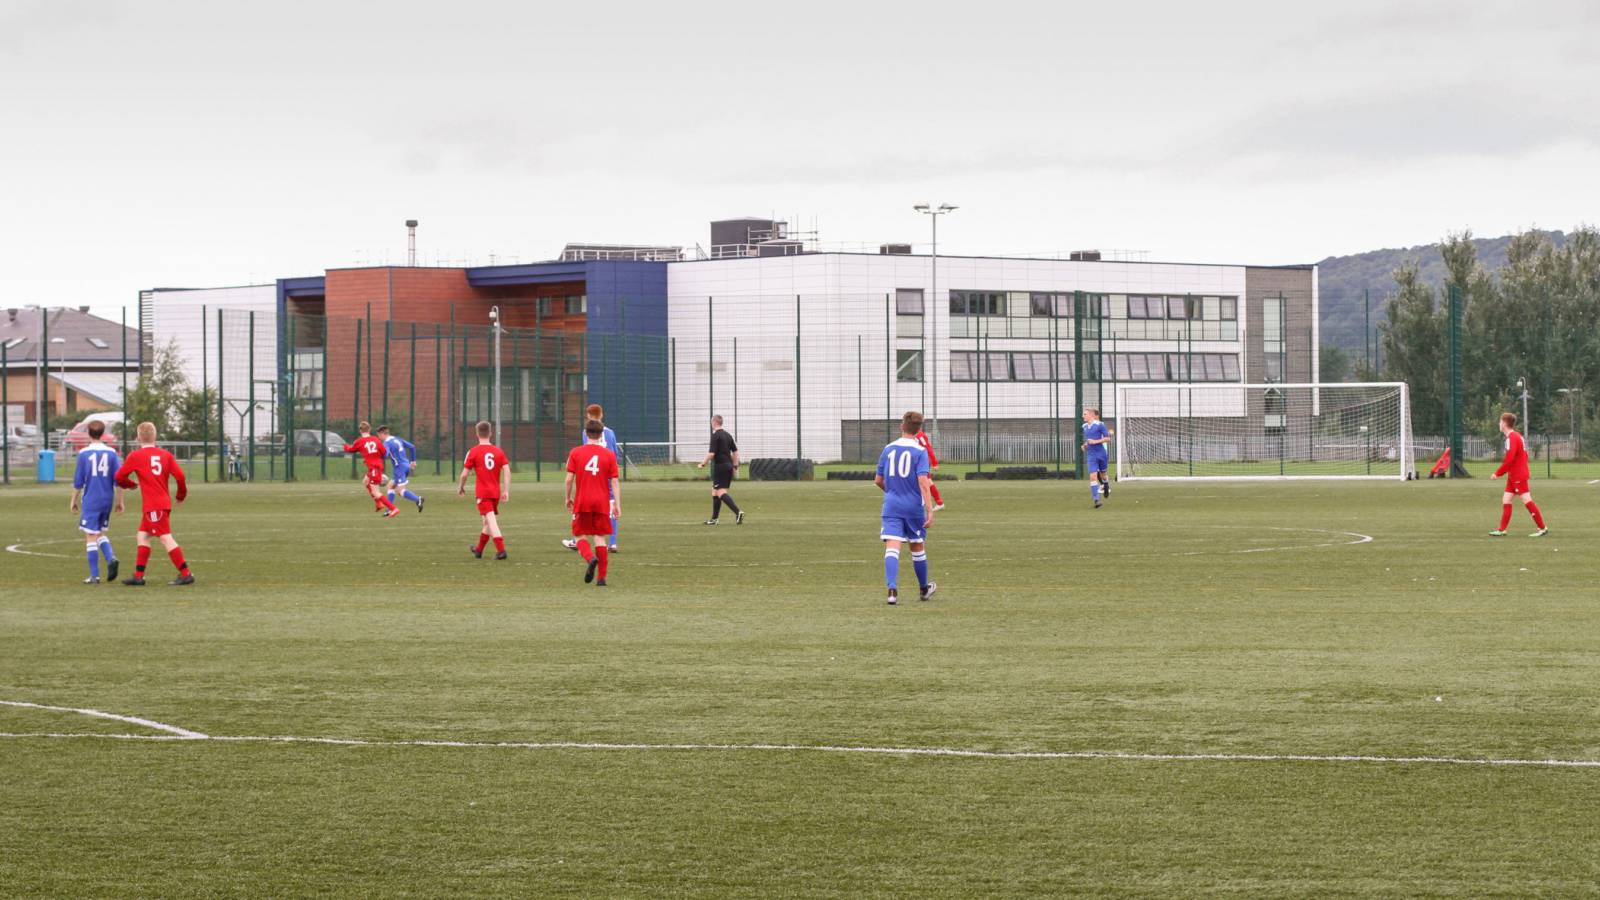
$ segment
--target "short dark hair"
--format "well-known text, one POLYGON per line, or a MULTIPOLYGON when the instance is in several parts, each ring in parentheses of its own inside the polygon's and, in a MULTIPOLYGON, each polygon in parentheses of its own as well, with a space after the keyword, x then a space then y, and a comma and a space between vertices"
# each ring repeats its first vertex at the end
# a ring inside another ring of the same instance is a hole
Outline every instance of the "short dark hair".
POLYGON ((604 432, 604 426, 600 420, 594 419, 589 419, 584 426, 584 431, 587 436, 591 438, 596 438, 602 436, 604 432))
POLYGON ((1096 418, 1100 418, 1101 414, 1099 408, 1095 407, 1087 407, 1084 411, 1093 413, 1096 418))
POLYGON ((722 425, 724 421, 723 416, 719 414, 714 414, 711 418, 714 423, 718 425, 722 425))
POLYGON ((102 421, 95 419, 88 422, 86 428, 88 436, 93 440, 98 440, 103 436, 105 429, 105 425, 102 421))
POLYGON ((379 425, 376 429, 377 432, 384 433, 388 433, 390 430, 389 426, 385 425, 379 425))
POLYGON ((1511 412, 1503 412, 1499 420, 1509 428, 1515 428, 1517 421, 1517 415, 1511 412))
POLYGON ((479 421, 475 427, 476 434, 480 438, 487 438, 491 436, 493 432, 493 427, 491 423, 487 421, 479 421))
POLYGON ((924 420, 923 416, 920 412, 912 411, 908 411, 903 415, 901 424, 902 432, 907 435, 914 435, 921 431, 923 426, 924 420))

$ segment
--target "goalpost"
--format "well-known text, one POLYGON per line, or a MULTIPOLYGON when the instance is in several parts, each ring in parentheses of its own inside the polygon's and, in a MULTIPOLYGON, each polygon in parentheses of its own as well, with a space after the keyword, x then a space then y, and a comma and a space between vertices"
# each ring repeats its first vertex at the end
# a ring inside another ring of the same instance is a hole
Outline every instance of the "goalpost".
POLYGON ((709 468, 704 472, 698 472, 695 467, 704 457, 706 444, 703 440, 692 445, 685 442, 621 442, 619 465, 625 480, 687 480, 702 475, 709 477, 709 468))
POLYGON ((1118 480, 1160 480, 1412 479, 1416 477, 1408 388, 1403 382, 1368 383, 1232 384, 1228 383, 1124 384, 1116 387, 1113 416, 1118 480))

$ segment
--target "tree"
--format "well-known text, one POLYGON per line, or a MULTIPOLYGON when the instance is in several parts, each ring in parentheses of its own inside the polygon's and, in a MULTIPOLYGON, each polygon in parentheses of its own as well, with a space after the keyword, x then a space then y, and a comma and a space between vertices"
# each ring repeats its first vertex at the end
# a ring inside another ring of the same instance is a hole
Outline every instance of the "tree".
POLYGON ((208 438, 206 424, 209 414, 214 414, 216 396, 214 390, 198 390, 191 386, 183 370, 176 343, 172 341, 164 346, 156 348, 149 368, 128 391, 126 402, 129 420, 125 430, 128 435, 138 423, 148 421, 154 423, 163 440, 198 441, 208 438))
POLYGON ((1325 344, 1320 347, 1318 380, 1323 383, 1345 381, 1352 370, 1351 356, 1348 351, 1335 345, 1325 344))

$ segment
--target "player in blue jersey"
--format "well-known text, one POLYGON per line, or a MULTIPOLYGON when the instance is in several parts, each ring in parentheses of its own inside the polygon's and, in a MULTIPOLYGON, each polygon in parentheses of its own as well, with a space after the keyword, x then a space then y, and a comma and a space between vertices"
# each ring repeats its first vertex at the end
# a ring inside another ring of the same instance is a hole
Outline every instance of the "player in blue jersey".
POLYGON ((419 513, 423 511, 424 499, 409 489, 409 474, 415 464, 416 448, 411 442, 392 434, 387 425, 380 425, 376 432, 377 437, 383 442, 388 460, 392 463, 392 471, 387 490, 387 498, 391 503, 395 502, 397 490, 403 498, 415 504, 419 513))
MULTIPOLYGON (((623 458, 615 432, 603 423, 603 407, 598 403, 588 405, 585 411, 587 419, 601 422, 603 428, 602 443, 616 458, 620 466, 623 458)), ((618 552, 617 540, 619 520, 611 518, 611 532, 608 539, 608 554, 618 552)), ((578 539, 570 538, 562 541, 564 546, 571 550, 578 551, 578 539)), ((588 442, 586 434, 579 432, 579 447, 588 442)))
POLYGON ((1111 431, 1100 418, 1099 410, 1095 408, 1086 408, 1082 416, 1084 424, 1082 428, 1084 440, 1082 448, 1085 452, 1086 466, 1091 484, 1091 495, 1095 509, 1102 507, 1102 497, 1109 499, 1109 484, 1107 473, 1109 455, 1108 446, 1111 439, 1111 431))
POLYGON ((909 544, 922 600, 929 600, 937 589, 937 584, 930 580, 925 546, 927 529, 932 523, 934 511, 928 453, 914 437, 922 430, 923 416, 916 412, 907 412, 902 418, 902 437, 884 447, 877 465, 875 483, 884 494, 880 538, 885 544, 885 573, 888 605, 896 605, 900 548, 903 543, 909 544))
POLYGON ((84 580, 85 584, 100 584, 99 562, 102 556, 107 565, 106 583, 117 579, 119 565, 107 533, 111 511, 123 512, 122 489, 115 485, 115 476, 121 464, 118 453, 101 441, 106 426, 99 420, 91 420, 87 425, 87 433, 91 442, 78 452, 74 480, 74 489, 68 509, 80 513, 79 528, 85 536, 89 576, 84 580))

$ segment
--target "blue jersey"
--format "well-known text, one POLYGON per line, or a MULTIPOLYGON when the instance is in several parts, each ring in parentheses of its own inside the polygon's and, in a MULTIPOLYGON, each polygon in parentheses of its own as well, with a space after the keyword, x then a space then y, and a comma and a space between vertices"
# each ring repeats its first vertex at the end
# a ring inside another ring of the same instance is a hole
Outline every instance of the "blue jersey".
MULTIPOLYGON (((621 456, 617 439, 614 431, 609 427, 604 427, 602 437, 604 446, 614 454, 621 461, 621 456)), ((579 439, 579 445, 586 443, 588 439, 586 434, 580 432, 579 439)))
POLYGON ((115 492, 115 476, 120 466, 120 459, 117 452, 102 443, 96 442, 88 445, 78 453, 74 479, 74 488, 83 491, 82 506, 84 510, 110 510, 114 502, 115 492))
POLYGON ((392 435, 384 440, 387 458, 393 463, 393 472, 397 475, 409 472, 415 459, 416 449, 412 443, 396 436, 392 435))
MULTIPOLYGON (((1096 421, 1083 424, 1082 429, 1085 441, 1102 439, 1110 437, 1109 429, 1101 419, 1096 421)), ((1086 452, 1091 455, 1098 455, 1102 456, 1108 454, 1108 444, 1091 444, 1086 447, 1086 452)))
POLYGON ((919 477, 931 474, 927 451, 912 437, 904 437, 884 447, 875 472, 884 479, 884 494, 882 516, 923 522, 925 512, 919 477))

